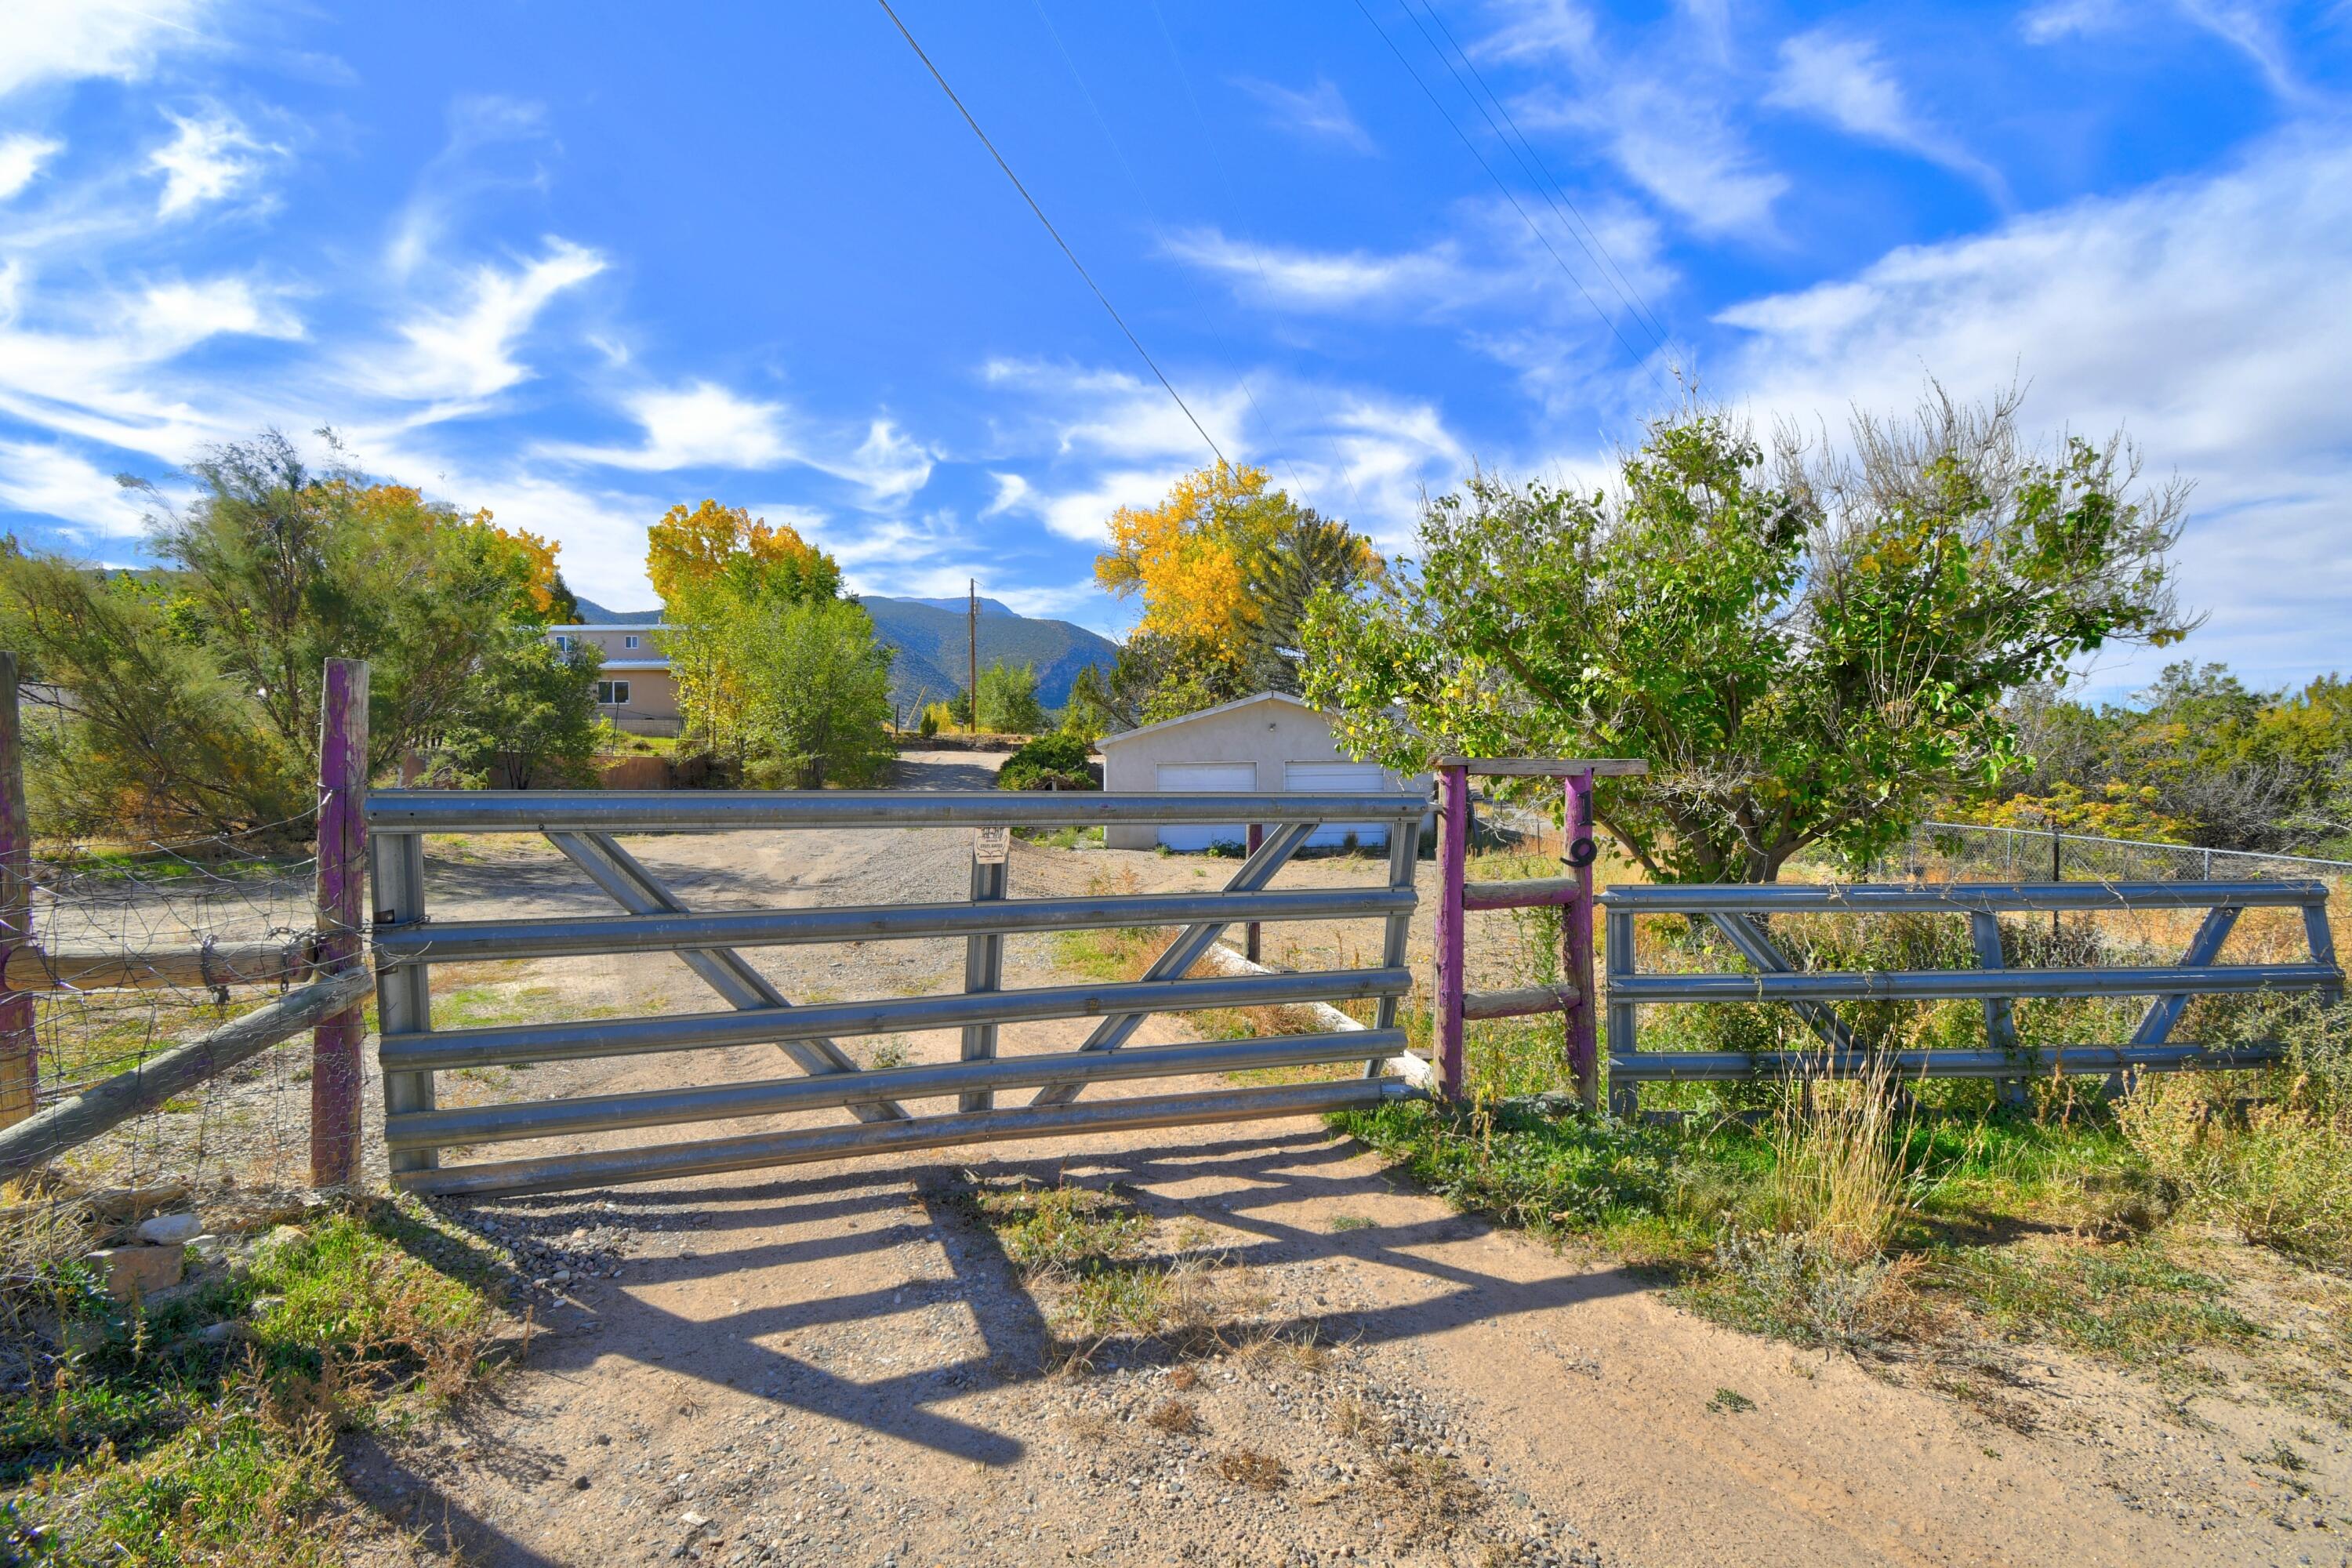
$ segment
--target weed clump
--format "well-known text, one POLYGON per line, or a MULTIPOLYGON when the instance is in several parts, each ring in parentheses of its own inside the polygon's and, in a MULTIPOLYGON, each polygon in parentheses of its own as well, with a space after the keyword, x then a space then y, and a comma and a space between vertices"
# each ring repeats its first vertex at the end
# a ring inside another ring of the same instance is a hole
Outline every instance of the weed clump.
POLYGON ((153 1304, 115 1302, 79 1262, 58 1262, 12 1284, 12 1315, 40 1346, 21 1385, 0 1401, 0 1484, 20 1489, 0 1506, 0 1561, 22 1555, 71 1568, 85 1564, 247 1563, 292 1568, 342 1561, 335 1439, 343 1431, 380 1428, 447 1405, 482 1378, 500 1321, 493 1262, 412 1202, 376 1202, 330 1212, 304 1226, 280 1226, 244 1263, 153 1304))
POLYGON ((1287 1470, 1278 1459, 1259 1450, 1244 1447, 1220 1454, 1215 1462, 1218 1474, 1228 1482, 1246 1486, 1256 1490, 1270 1492, 1281 1489, 1287 1481, 1287 1470))
POLYGON ((1195 1435, 1203 1429, 1195 1407, 1186 1401, 1171 1398, 1162 1402, 1146 1418, 1147 1424, 1159 1430, 1172 1436, 1195 1435))

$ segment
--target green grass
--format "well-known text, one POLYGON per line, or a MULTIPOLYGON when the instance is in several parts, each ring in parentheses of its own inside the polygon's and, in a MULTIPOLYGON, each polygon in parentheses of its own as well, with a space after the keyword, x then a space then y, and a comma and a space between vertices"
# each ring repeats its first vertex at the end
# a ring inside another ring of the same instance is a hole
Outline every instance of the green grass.
POLYGON ((52 1264, 17 1289, 25 1321, 54 1324, 53 1355, 35 1387, 0 1403, 0 1560, 39 1547, 38 1561, 60 1565, 306 1564, 341 1561, 331 1526, 339 1488, 333 1455, 336 1434, 358 1428, 397 1429, 456 1399, 483 1373, 488 1335, 497 1323, 498 1265, 492 1254, 412 1203, 373 1202, 273 1236, 245 1269, 227 1272, 146 1310, 108 1299, 80 1264, 52 1264), (202 1331, 223 1323, 233 1331, 208 1339, 202 1331))
POLYGON ((2215 1347, 2244 1348, 2263 1336, 2263 1328, 2228 1303, 2228 1283, 2213 1275, 2183 1267, 2158 1240, 2143 1238, 2117 1245, 2076 1244, 1956 1248, 1930 1254, 1924 1279, 1970 1302, 1984 1321, 2004 1334, 2023 1338, 2053 1338, 2073 1348, 2132 1365, 2181 1367, 2186 1352, 2215 1347))
POLYGON ((1161 1337, 1195 1349, 1214 1335, 1205 1271, 1189 1259, 1151 1250, 1154 1221, 1136 1205, 1117 1194, 1065 1184, 1050 1188, 1020 1183, 975 1184, 964 1193, 964 1205, 977 1222, 992 1231, 1025 1285, 1036 1293, 1059 1337, 1047 1350, 1049 1364, 1081 1365, 1096 1345, 1110 1336, 1161 1337))
POLYGON ((1791 1226, 1777 1171, 1789 1147, 1785 1127, 1723 1117, 1636 1124, 1498 1101, 1452 1110, 1409 1101, 1338 1116, 1334 1123, 1396 1161, 1414 1181, 1464 1208, 1551 1239, 1581 1243, 1659 1275, 1684 1304, 1729 1326, 1803 1343, 1884 1349, 1899 1341, 1933 1340, 1962 1321, 1998 1339, 2044 1341, 2120 1363, 2195 1374, 2199 1352, 2256 1349, 2267 1334, 2219 1275, 2181 1263, 2184 1238, 2169 1226, 2173 1192, 2107 1116, 2054 1121, 2026 1110, 1917 1110, 1898 1131, 1903 1197, 1882 1254, 1838 1257, 1791 1226))
POLYGON ((1102 847, 1103 829, 1098 826, 1067 826, 1051 830, 1015 826, 1013 836, 1044 847, 1066 850, 1102 847))

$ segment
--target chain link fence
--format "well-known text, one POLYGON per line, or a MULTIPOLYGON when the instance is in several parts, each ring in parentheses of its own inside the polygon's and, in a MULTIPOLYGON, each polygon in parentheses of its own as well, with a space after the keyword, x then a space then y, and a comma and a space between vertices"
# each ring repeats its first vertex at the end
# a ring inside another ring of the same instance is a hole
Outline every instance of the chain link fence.
POLYGON ((2028 882, 2083 880, 2110 882, 2315 879, 2338 883, 2352 876, 2352 862, 2102 837, 2055 831, 1930 821, 1917 826, 1904 844, 1870 868, 1870 879, 2028 882))

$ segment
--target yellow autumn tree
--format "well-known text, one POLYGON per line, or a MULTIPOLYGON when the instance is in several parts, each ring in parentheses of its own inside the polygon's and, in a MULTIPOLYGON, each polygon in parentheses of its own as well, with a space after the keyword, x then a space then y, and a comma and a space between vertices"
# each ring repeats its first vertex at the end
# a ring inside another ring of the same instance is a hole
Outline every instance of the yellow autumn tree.
POLYGON ((1233 466, 1223 461, 1179 479, 1162 501, 1150 508, 1120 508, 1108 521, 1113 548, 1096 560, 1097 581, 1116 596, 1140 595, 1144 607, 1139 629, 1149 634, 1205 641, 1218 650, 1239 658, 1249 615, 1244 565, 1251 543, 1236 522, 1264 510, 1249 504, 1267 499, 1268 473, 1260 468, 1233 466))
POLYGON ((1096 559, 1097 581, 1115 596, 1140 596, 1144 610, 1114 682, 1125 694, 1089 688, 1089 700, 1119 718, 1145 721, 1169 717, 1259 689, 1296 690, 1296 633, 1307 603, 1322 586, 1344 593, 1381 569, 1369 541, 1270 487, 1266 469, 1219 462, 1180 478, 1157 506, 1120 509, 1108 521, 1113 548, 1096 559))
POLYGON ((663 602, 665 644, 682 714, 691 733, 716 750, 743 753, 756 727, 758 695, 742 665, 746 627, 789 607, 829 604, 838 598, 842 578, 837 562, 788 525, 772 526, 745 510, 707 500, 695 508, 676 504, 648 531, 647 574, 663 602))
POLYGON ((648 532, 647 573, 653 585, 667 605, 696 586, 710 583, 724 574, 767 579, 768 585, 792 598, 836 595, 840 571, 831 557, 807 542, 791 525, 774 526, 751 517, 746 510, 707 500, 693 509, 675 504, 648 532))

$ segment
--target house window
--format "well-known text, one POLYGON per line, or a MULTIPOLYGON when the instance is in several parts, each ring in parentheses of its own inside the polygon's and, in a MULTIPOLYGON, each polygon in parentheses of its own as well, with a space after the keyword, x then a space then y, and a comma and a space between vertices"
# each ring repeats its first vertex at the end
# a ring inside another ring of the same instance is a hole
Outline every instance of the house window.
POLYGON ((573 640, 569 635, 558 634, 553 637, 554 646, 560 650, 567 653, 572 649, 573 640))
POLYGON ((596 700, 599 705, 626 705, 630 700, 630 683, 626 680, 601 680, 596 683, 596 700))
POLYGON ((639 639, 635 635, 625 636, 625 649, 637 649, 639 646, 639 639))

